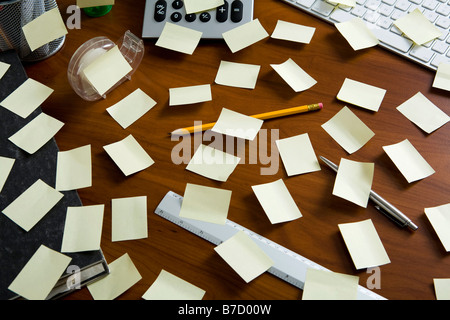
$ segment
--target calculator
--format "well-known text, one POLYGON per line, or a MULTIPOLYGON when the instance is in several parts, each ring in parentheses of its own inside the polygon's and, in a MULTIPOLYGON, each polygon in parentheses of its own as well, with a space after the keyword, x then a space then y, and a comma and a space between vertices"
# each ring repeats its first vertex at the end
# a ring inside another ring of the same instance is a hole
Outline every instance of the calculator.
POLYGON ((209 39, 222 39, 223 33, 253 20, 254 0, 225 0, 223 5, 207 11, 188 14, 187 15, 183 0, 147 0, 145 9, 143 31, 143 38, 158 38, 167 22, 182 26, 202 32, 202 38, 209 39))

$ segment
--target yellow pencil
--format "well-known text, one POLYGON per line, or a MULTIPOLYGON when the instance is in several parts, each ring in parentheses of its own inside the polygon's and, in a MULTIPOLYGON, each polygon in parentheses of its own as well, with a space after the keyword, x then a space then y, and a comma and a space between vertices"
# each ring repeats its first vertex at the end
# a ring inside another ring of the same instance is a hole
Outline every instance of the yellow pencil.
MULTIPOLYGON (((250 117, 256 118, 262 120, 277 118, 285 116, 297 114, 312 111, 319 110, 323 108, 323 103, 319 103, 315 104, 307 105, 274 111, 253 115, 250 117)), ((174 135, 178 135, 189 134, 195 132, 202 132, 210 129, 214 127, 215 122, 211 123, 206 124, 182 128, 175 130, 170 134, 174 135)))

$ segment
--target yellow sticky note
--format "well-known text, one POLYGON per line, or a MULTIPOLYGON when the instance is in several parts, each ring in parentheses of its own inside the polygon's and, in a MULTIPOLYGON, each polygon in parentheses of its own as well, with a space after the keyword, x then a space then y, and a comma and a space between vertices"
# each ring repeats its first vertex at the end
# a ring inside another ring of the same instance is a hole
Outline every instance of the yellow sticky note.
POLYGON ((408 139, 406 139, 398 143, 386 146, 383 146, 383 149, 406 179, 410 183, 415 181, 420 180, 431 175, 435 173, 434 169, 433 169, 418 151, 411 143, 408 139))
POLYGON ((405 35, 416 43, 416 44, 421 45, 434 39, 440 37, 442 33, 426 18, 418 8, 401 17, 394 22, 394 25, 398 27, 405 35))
POLYGON ((226 222, 231 199, 231 191, 222 189, 187 183, 179 216, 182 217, 224 225, 226 222))
POLYGON ((202 36, 202 32, 168 22, 166 22, 165 26, 158 39, 155 45, 161 47, 186 54, 192 55, 198 45, 200 40, 202 36))
POLYGON ((110 107, 106 109, 109 114, 125 129, 135 122, 155 106, 156 102, 149 96, 145 92, 140 89, 136 89, 135 91, 117 103, 110 107))
POLYGON ((263 123, 263 120, 254 118, 228 109, 227 108, 223 108, 219 117, 219 118, 211 130, 214 132, 249 140, 254 140, 260 129, 263 123))
POLYGON ((160 273, 155 281, 144 294, 142 297, 145 300, 201 300, 205 294, 205 290, 202 289, 162 269, 160 273))
POLYGON ((215 80, 215 83, 222 85, 227 86, 250 89, 254 89, 256 85, 257 80, 261 67, 262 66, 257 65, 238 63, 231 62, 227 61, 221 61, 215 80))
POLYGON ((271 66, 289 85, 295 92, 303 91, 308 89, 315 85, 318 82, 307 73, 290 58, 282 64, 271 64, 271 66))
POLYGON ((269 269, 274 263, 270 257, 243 231, 238 231, 235 235, 216 247, 214 249, 247 283, 251 281, 269 269))
POLYGON ((374 35, 363 20, 359 18, 355 18, 348 21, 334 24, 338 30, 342 35, 348 42, 355 51, 375 46, 379 43, 378 39, 374 35))
POLYGON ((54 8, 46 12, 37 18, 27 24, 22 28, 27 41, 30 47, 31 51, 33 51, 50 42, 57 39, 62 37, 68 33, 68 32, 58 8, 54 8))
POLYGON ((375 134, 372 130, 365 125, 348 107, 344 107, 321 127, 343 148, 350 154, 355 152, 365 145, 375 134))
POLYGON ((17 132, 8 139, 20 148, 24 150, 30 154, 34 154, 38 150, 54 136, 64 125, 62 122, 44 113, 40 113, 40 114, 23 127, 17 132))
POLYGON ((448 278, 437 278, 433 279, 434 289, 435 287, 436 300, 450 300, 450 279, 448 278))
POLYGON ((82 74, 86 79, 97 91, 101 96, 105 95, 115 85, 132 71, 132 68, 120 51, 118 47, 116 46, 101 55, 88 65, 82 72, 82 74))
POLYGON ((105 150, 125 175, 128 176, 137 172, 145 169, 149 167, 154 164, 153 160, 142 147, 132 135, 127 136, 127 137, 120 141, 104 146, 105 150))
POLYGON ((142 277, 127 252, 120 257, 108 265, 110 272, 107 276, 87 286, 88 289, 94 300, 113 300, 137 283, 142 277))
POLYGON ((269 35, 260 22, 259 19, 254 19, 254 20, 223 33, 223 37, 230 50, 234 53, 254 44, 260 41, 269 36, 269 35))
POLYGON ((356 300, 358 287, 359 277, 345 274, 332 272, 325 270, 321 270, 312 268, 308 268, 306 274, 305 282, 302 296, 302 300, 356 300))
POLYGON ((29 78, 0 103, 3 107, 7 109, 24 118, 28 117, 31 113, 35 110, 53 93, 53 89, 50 88, 30 78, 29 78))
POLYGON ((29 300, 45 300, 52 290, 61 276, 65 271, 72 259, 72 258, 50 249, 42 244, 26 264, 14 280, 9 286, 8 289, 29 300))
POLYGON ((368 202, 374 175, 374 163, 363 163, 342 158, 339 165, 333 190, 333 195, 340 197, 365 208, 368 202))
POLYGON ((210 10, 218 7, 224 4, 224 0, 183 0, 184 4, 186 8, 186 13, 188 14, 201 12, 210 10))
POLYGON ((350 79, 346 78, 337 96, 338 99, 345 102, 376 112, 378 111, 386 93, 385 89, 380 88, 364 83, 350 79))
POLYGON ((5 157, 0 156, 0 193, 6 181, 15 162, 15 159, 11 158, 5 157))
POLYGON ((104 211, 104 205, 90 205, 92 206, 68 207, 66 216, 65 225, 61 249, 61 252, 82 252, 86 251, 99 250, 100 246, 102 231, 104 211))
POLYGON ((288 176, 296 175, 320 170, 320 166, 316 156, 308 134, 307 133, 275 141, 288 176))
POLYGON ((98 6, 113 5, 115 4, 115 0, 77 0, 77 6, 80 8, 84 8, 98 6))
POLYGON ((294 220, 302 217, 302 215, 290 193, 282 179, 280 179, 273 182, 251 186, 258 200, 272 224, 280 223, 294 220))
POLYGON ((111 204, 112 218, 112 242, 139 239, 147 238, 148 234, 147 211, 147 196, 137 196, 135 197, 119 198, 113 199, 111 204))
POLYGON ((208 83, 207 85, 201 85, 182 87, 174 88, 170 88, 169 91, 170 98, 169 99, 169 105, 174 106, 192 104, 204 102, 213 100, 212 99, 211 87, 208 83))
POLYGON ((288 22, 282 20, 278 20, 275 28, 271 36, 272 38, 277 39, 295 42, 309 44, 315 32, 315 28, 294 23, 288 22))
POLYGON ((4 62, 0 62, 0 79, 2 79, 2 78, 6 73, 9 69, 10 68, 10 64, 4 62))
POLYGON ((433 83, 433 87, 445 90, 450 91, 450 63, 440 63, 437 70, 433 83))
POLYGON ((363 221, 350 223, 339 224, 338 226, 355 266, 357 270, 378 266, 390 263, 390 260, 371 220, 369 219, 363 221))
POLYGON ((54 189, 41 180, 39 179, 4 209, 3 213, 23 229, 28 232, 62 199, 63 194, 54 189))
POLYGON ((91 145, 87 145, 85 146, 66 151, 62 151, 58 152, 57 159, 56 181, 55 188, 60 191, 66 191, 89 187, 92 185, 92 172, 91 149, 91 145))
POLYGON ((196 151, 185 169, 214 180, 225 182, 239 163, 241 159, 230 154, 223 152, 220 150, 201 144, 196 151))
POLYGON ((435 207, 425 208, 424 210, 427 217, 445 249, 448 252, 450 252, 450 204, 446 204, 435 207))

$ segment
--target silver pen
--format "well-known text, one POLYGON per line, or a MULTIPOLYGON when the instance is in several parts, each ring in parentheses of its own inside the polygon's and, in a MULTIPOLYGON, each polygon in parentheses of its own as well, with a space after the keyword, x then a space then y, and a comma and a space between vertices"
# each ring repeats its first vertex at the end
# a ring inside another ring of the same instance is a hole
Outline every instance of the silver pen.
MULTIPOLYGON (((414 231, 418 229, 418 226, 413 223, 410 219, 394 206, 372 190, 371 189, 369 197, 375 204, 376 209, 384 214, 395 222, 401 227, 407 227, 414 231)), ((320 155, 320 159, 332 169, 336 172, 338 171, 338 166, 329 160, 320 155)))

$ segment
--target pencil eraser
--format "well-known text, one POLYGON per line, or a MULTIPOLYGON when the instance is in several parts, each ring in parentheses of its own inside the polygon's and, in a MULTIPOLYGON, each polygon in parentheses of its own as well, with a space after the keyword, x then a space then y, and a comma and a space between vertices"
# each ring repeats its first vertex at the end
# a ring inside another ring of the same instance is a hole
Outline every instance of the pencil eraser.
POLYGON ((320 109, 323 109, 323 103, 319 103, 318 106, 319 104, 320 109))

